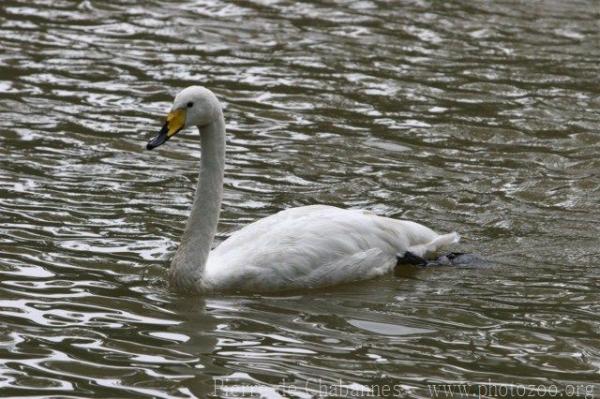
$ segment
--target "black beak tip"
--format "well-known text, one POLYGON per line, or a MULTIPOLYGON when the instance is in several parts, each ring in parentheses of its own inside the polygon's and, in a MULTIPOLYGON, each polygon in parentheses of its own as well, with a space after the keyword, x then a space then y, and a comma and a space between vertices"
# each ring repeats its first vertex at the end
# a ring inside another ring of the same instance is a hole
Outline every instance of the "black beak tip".
POLYGON ((169 138, 167 135, 168 129, 167 123, 165 123, 158 135, 147 143, 146 148, 147 150, 151 150, 165 143, 169 138))
POLYGON ((162 137, 158 137, 154 139, 153 139, 146 144, 146 148, 147 150, 151 150, 159 146, 165 142, 166 140, 165 141, 162 137))

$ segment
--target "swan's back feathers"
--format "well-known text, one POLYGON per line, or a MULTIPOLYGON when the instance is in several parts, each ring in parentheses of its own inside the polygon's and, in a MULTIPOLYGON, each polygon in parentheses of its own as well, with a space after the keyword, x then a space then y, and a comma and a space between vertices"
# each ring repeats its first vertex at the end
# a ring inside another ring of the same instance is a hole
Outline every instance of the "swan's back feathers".
POLYGON ((211 252, 202 283, 206 290, 254 290, 267 291, 324 286, 371 278, 391 271, 396 263, 396 256, 408 250, 420 256, 459 239, 455 233, 441 236, 430 229, 417 223, 378 216, 370 212, 357 210, 346 210, 330 206, 314 205, 285 210, 246 226, 234 234, 211 252))

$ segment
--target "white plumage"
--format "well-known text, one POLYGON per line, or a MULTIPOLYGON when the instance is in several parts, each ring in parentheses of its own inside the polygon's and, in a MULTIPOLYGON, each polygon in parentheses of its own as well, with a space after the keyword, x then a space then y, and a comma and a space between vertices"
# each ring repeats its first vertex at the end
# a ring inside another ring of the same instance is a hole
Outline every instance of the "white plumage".
POLYGON ((454 242, 459 237, 454 233, 441 237, 427 227, 408 221, 401 221, 383 217, 362 210, 347 210, 330 206, 314 205, 285 210, 246 226, 235 233, 210 253, 206 267, 204 283, 208 289, 238 289, 252 291, 272 291, 318 287, 369 279, 390 272, 397 263, 397 254, 403 255, 408 250, 419 256, 435 250, 442 245, 454 242))
POLYGON ((424 256, 444 246, 457 242, 459 238, 456 233, 440 235, 420 224, 378 216, 368 211, 342 209, 330 206, 316 205, 288 209, 255 222, 234 233, 214 250, 210 251, 218 220, 222 191, 225 150, 225 126, 220 106, 214 94, 205 88, 193 86, 184 90, 176 96, 173 107, 159 136, 148 144, 149 150, 163 143, 183 128, 195 125, 199 127, 202 143, 202 164, 196 196, 181 244, 173 260, 170 273, 171 283, 177 287, 201 292, 226 291, 267 292, 320 287, 368 279, 390 272, 397 264, 397 256, 409 251, 419 256, 424 256))

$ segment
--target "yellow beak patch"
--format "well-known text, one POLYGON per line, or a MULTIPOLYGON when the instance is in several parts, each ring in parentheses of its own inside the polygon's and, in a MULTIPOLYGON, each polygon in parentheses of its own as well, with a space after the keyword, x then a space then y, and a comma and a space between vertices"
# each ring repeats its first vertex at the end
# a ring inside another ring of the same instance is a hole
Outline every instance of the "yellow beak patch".
POLYGON ((169 113, 166 118, 168 130, 167 135, 169 138, 184 128, 186 117, 186 109, 178 109, 170 112, 169 113))

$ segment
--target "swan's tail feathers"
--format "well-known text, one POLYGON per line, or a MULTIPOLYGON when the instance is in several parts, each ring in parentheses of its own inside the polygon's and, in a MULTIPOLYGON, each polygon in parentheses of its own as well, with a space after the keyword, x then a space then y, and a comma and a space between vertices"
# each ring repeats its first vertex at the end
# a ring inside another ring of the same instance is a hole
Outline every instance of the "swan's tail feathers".
POLYGON ((428 254, 432 253, 442 248, 459 242, 460 238, 459 233, 454 232, 442 235, 439 235, 429 242, 428 243, 412 246, 408 248, 408 251, 418 256, 423 257, 428 254))

